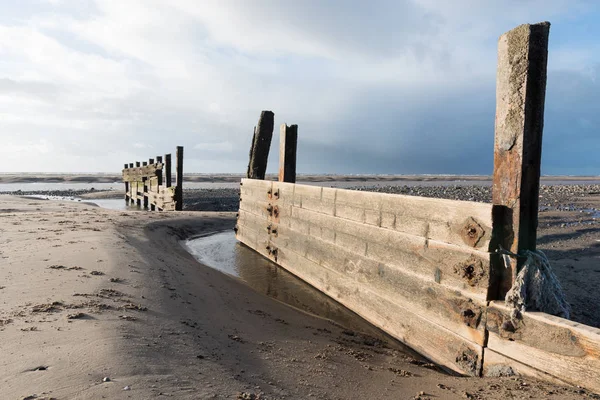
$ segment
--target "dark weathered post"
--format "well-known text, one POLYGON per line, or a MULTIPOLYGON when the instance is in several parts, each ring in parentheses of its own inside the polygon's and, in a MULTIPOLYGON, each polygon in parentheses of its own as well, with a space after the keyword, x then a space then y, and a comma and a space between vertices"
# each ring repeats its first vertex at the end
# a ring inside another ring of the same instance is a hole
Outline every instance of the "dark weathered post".
POLYGON ((253 153, 256 141, 256 129, 257 127, 255 126, 253 131, 253 135, 249 152, 249 163, 247 169, 247 177, 250 177, 251 173, 251 167, 253 155, 253 153))
MULTIPOLYGON (((129 201, 129 182, 127 181, 125 181, 125 200, 127 204, 129 201)), ((125 163, 124 165, 124 169, 128 169, 129 164, 125 163)))
POLYGON ((166 187, 171 187, 172 180, 171 161, 171 154, 166 154, 165 157, 165 169, 166 187))
MULTIPOLYGON (((143 177, 142 179, 143 183, 143 206, 146 210, 148 207, 148 199, 147 194, 148 190, 147 181, 147 177, 143 177)), ((142 166, 146 166, 149 164, 148 163, 144 161, 142 164, 142 166)))
MULTIPOLYGON (((163 180, 162 165, 161 168, 156 170, 156 174, 158 182, 159 188, 160 190, 160 185, 164 184, 163 183, 163 180)), ((156 162, 160 164, 162 164, 163 160, 162 156, 157 156, 156 158, 156 162)))
POLYGON ((296 163, 297 141, 297 136, 298 126, 296 125, 287 126, 285 123, 280 126, 280 142, 279 165, 279 181, 281 182, 296 183, 296 163))
POLYGON ((252 147, 251 147, 249 164, 247 173, 247 177, 253 179, 264 179, 266 173, 267 163, 272 137, 274 125, 274 113, 270 111, 262 111, 256 128, 254 133, 252 147))
MULTIPOLYGON (((148 182, 149 178, 146 178, 146 184, 144 188, 145 190, 145 195, 144 193, 146 206, 147 208, 149 204, 149 206, 150 210, 154 212, 155 208, 154 204, 150 203, 149 202, 148 193, 150 190, 150 186, 153 182, 148 182)), ((155 164, 155 160, 153 158, 149 158, 148 165, 150 166, 154 164, 155 164)))
POLYGON ((176 181, 175 198, 176 204, 175 209, 180 212, 183 208, 183 146, 177 146, 176 153, 176 181))
MULTIPOLYGON (((136 204, 137 206, 141 206, 142 204, 141 200, 139 198, 139 192, 137 191, 139 188, 139 186, 137 186, 137 181, 136 184, 136 204)), ((140 169, 141 163, 138 161, 136 161, 135 166, 136 164, 136 168, 140 169)))
MULTIPOLYGON (((548 40, 550 24, 546 22, 535 24, 522 25, 502 35, 499 40, 496 98, 497 105, 496 113, 493 185, 494 223, 494 246, 500 245, 516 254, 525 250, 535 250, 538 215, 539 187, 547 64, 548 40)), ((506 293, 512 285, 523 260, 511 258, 511 265, 506 269, 498 259, 494 268, 495 278, 490 293, 491 299, 504 299, 506 293)))
MULTIPOLYGON (((135 203, 135 200, 130 196, 130 198, 129 199, 130 203, 135 203)), ((130 163, 129 166, 130 169, 134 168, 134 163, 130 163)), ((131 185, 131 181, 130 183, 130 195, 131 195, 132 190, 131 185)), ((137 189, 137 182, 136 184, 136 191, 137 189)))

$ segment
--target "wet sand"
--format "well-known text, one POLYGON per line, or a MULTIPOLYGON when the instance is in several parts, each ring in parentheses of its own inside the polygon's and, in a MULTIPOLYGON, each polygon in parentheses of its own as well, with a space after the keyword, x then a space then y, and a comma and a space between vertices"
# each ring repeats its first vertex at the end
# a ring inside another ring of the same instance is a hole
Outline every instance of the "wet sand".
MULTIPOLYGON (((265 399, 319 398, 324 399, 372 398, 383 399, 458 399, 551 398, 559 399, 590 398, 586 392, 575 388, 561 387, 527 378, 466 378, 447 376, 395 347, 295 309, 253 290, 239 280, 198 263, 178 242, 195 235, 232 229, 236 214, 213 212, 146 213, 113 211, 73 202, 40 201, 9 196, 0 196, 0 377, 3 398, 91 399, 112 398, 148 399, 162 396, 183 399, 224 398, 265 399)), ((576 245, 570 242, 552 249, 569 252, 576 245)))

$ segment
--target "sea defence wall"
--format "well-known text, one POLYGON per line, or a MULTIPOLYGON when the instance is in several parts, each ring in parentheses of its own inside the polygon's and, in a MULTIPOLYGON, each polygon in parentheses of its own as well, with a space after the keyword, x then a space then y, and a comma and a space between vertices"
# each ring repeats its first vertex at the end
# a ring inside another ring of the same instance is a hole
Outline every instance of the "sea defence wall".
POLYGON ((425 198, 348 190, 251 179, 241 181, 241 200, 236 233, 238 240, 338 301, 370 322, 437 363, 457 373, 476 376, 505 374, 509 371, 553 381, 575 384, 600 392, 600 330, 540 312, 524 312, 516 319, 502 302, 488 301, 494 270, 490 249, 494 224, 491 204, 425 198))
POLYGON ((436 362, 460 373, 479 375, 482 365, 482 349, 485 343, 485 307, 490 275, 490 256, 488 250, 492 230, 491 205, 487 204, 383 194, 257 180, 243 179, 241 189, 241 199, 237 231, 238 239, 373 323, 436 362))
POLYGON ((492 204, 434 199, 329 188, 295 184, 295 168, 298 127, 282 125, 280 133, 280 166, 278 183, 264 180, 273 126, 273 112, 264 111, 254 132, 247 178, 241 181, 240 204, 236 233, 238 240, 333 298, 375 325, 444 367, 460 374, 479 376, 521 374, 581 386, 600 393, 600 330, 547 314, 506 308, 503 300, 523 267, 527 252, 536 250, 540 173, 549 23, 520 26, 499 37, 492 204))

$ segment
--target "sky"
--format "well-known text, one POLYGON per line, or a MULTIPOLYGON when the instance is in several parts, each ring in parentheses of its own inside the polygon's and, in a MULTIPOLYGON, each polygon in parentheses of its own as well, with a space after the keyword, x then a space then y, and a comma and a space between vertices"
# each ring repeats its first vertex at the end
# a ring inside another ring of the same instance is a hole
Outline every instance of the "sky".
POLYGON ((118 172, 126 162, 141 161, 185 147, 185 172, 226 173, 245 172, 252 133, 262 109, 275 112, 275 126, 268 171, 277 171, 280 124, 298 124, 298 173, 463 174, 492 174, 497 44, 499 35, 523 23, 551 22, 542 163, 543 175, 600 175, 600 3, 593 0, 337 0, 0 0, 0 172, 118 172))

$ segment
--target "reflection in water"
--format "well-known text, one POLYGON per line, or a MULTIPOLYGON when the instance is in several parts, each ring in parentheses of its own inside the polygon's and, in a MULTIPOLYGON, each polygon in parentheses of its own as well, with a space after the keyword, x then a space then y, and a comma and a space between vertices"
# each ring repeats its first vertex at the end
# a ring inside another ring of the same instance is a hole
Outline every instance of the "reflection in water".
POLYGON ((93 203, 100 207, 108 209, 133 211, 138 210, 143 210, 143 207, 138 206, 134 204, 133 205, 127 202, 123 199, 86 199, 82 201, 89 203, 93 203))
POLYGON ((257 292, 264 294, 297 308, 318 316, 331 320, 346 328, 368 334, 398 346, 397 342, 388 335, 345 307, 326 295, 236 240, 233 232, 224 232, 188 240, 183 245, 200 263, 240 278, 257 292))

